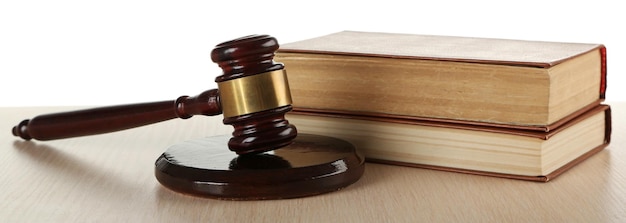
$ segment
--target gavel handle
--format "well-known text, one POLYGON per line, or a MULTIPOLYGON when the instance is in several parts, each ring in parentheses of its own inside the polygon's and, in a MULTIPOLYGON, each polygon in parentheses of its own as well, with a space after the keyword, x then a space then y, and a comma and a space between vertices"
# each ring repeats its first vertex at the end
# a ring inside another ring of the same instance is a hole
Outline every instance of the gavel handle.
POLYGON ((182 96, 173 101, 166 101, 124 105, 97 108, 59 113, 40 115, 32 119, 23 121, 12 129, 13 135, 18 136, 26 140, 34 139, 43 140, 49 140, 105 133, 128 129, 177 118, 185 119, 197 115, 217 115, 222 113, 219 100, 219 93, 217 89, 213 89, 204 92, 194 97, 182 96))

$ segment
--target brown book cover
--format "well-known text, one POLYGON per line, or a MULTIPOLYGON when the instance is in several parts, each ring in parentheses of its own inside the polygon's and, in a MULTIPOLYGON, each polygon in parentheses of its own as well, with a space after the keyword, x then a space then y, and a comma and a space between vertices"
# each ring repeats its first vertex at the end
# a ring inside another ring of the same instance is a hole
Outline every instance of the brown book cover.
POLYGON ((343 31, 324 36, 281 45, 279 52, 315 53, 341 55, 355 55, 375 57, 419 59, 445 61, 461 61, 465 62, 510 65, 517 65, 548 68, 561 63, 571 58, 599 48, 605 49, 602 56, 606 57, 605 47, 601 44, 593 44, 535 41, 488 38, 424 35, 372 32, 343 31))
POLYGON ((296 109, 291 113, 300 115, 330 117, 345 119, 355 119, 411 125, 418 125, 467 130, 500 133, 533 137, 546 140, 573 125, 600 112, 604 112, 605 116, 605 125, 604 143, 596 147, 589 150, 580 156, 548 174, 537 176, 530 176, 481 171, 433 165, 418 164, 391 160, 376 159, 366 156, 366 160, 370 162, 406 166, 471 174, 516 179, 542 182, 546 182, 551 180, 605 148, 610 142, 610 138, 612 129, 611 124, 611 110, 609 105, 602 104, 588 109, 575 117, 548 132, 542 131, 524 130, 499 126, 494 126, 474 125, 466 123, 457 123, 445 122, 434 120, 426 120, 404 119, 392 117, 380 117, 356 115, 351 115, 344 113, 340 113, 312 111, 296 109))

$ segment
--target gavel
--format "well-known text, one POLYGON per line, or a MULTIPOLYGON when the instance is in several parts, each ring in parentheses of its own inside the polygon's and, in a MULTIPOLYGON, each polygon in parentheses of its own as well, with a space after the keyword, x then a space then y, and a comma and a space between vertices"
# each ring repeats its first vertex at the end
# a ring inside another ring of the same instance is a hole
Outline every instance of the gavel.
POLYGON ((285 119, 284 114, 292 109, 292 101, 286 75, 283 64, 273 61, 274 53, 279 47, 277 40, 269 35, 251 35, 218 44, 211 52, 211 60, 218 64, 224 73, 215 79, 219 88, 205 91, 194 97, 182 96, 172 101, 165 101, 113 106, 66 112, 41 115, 21 122, 12 129, 13 135, 26 139, 50 140, 106 133, 128 129, 177 118, 186 119, 196 115, 224 115, 223 123, 234 126, 234 130, 228 144, 229 149, 239 155, 260 153, 288 146, 297 135, 297 129, 285 119))
POLYGON ((154 175, 163 186, 182 193, 220 199, 243 200, 295 198, 337 191, 357 181, 364 173, 364 158, 351 143, 328 136, 309 134, 298 134, 296 127, 285 120, 285 113, 292 110, 292 101, 284 65, 273 61, 274 53, 279 47, 277 40, 269 35, 251 35, 218 44, 211 52, 211 59, 221 67, 223 74, 215 78, 218 88, 205 91, 194 97, 182 96, 172 101, 153 102, 105 107, 42 115, 22 121, 11 130, 14 135, 26 139, 49 140, 105 133, 132 128, 177 118, 187 119, 195 115, 224 115, 223 123, 235 127, 232 136, 211 136, 199 139, 194 139, 172 145, 155 161, 154 175), (230 154, 225 147, 234 152, 230 154))

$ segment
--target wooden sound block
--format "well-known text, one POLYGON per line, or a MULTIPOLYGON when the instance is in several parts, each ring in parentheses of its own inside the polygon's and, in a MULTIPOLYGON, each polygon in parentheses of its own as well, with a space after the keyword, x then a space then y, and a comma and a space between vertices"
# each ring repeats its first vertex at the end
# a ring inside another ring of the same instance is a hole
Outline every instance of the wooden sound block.
POLYGON ((271 151, 259 154, 238 155, 230 151, 226 145, 231 136, 217 136, 187 141, 174 145, 166 150, 156 161, 155 174, 159 182, 164 186, 175 191, 188 194, 219 199, 236 200, 254 200, 295 198, 316 195, 339 190, 357 181, 362 175, 364 171, 364 156, 359 153, 351 143, 331 137, 307 134, 298 134, 291 145, 271 151))

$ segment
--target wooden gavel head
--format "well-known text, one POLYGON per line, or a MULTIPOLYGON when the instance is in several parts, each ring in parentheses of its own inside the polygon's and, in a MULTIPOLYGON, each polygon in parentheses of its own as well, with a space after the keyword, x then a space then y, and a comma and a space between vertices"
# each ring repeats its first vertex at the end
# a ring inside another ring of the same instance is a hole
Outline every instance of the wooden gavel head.
POLYGON ((233 136, 228 143, 229 149, 240 155, 247 154, 255 154, 280 148, 290 144, 297 135, 297 129, 285 119, 284 114, 292 109, 291 98, 286 75, 283 64, 273 61, 274 53, 279 47, 277 40, 273 37, 266 35, 251 35, 218 44, 211 53, 211 58, 223 69, 223 74, 215 78, 218 85, 221 106, 224 117, 223 123, 234 126, 233 136))

